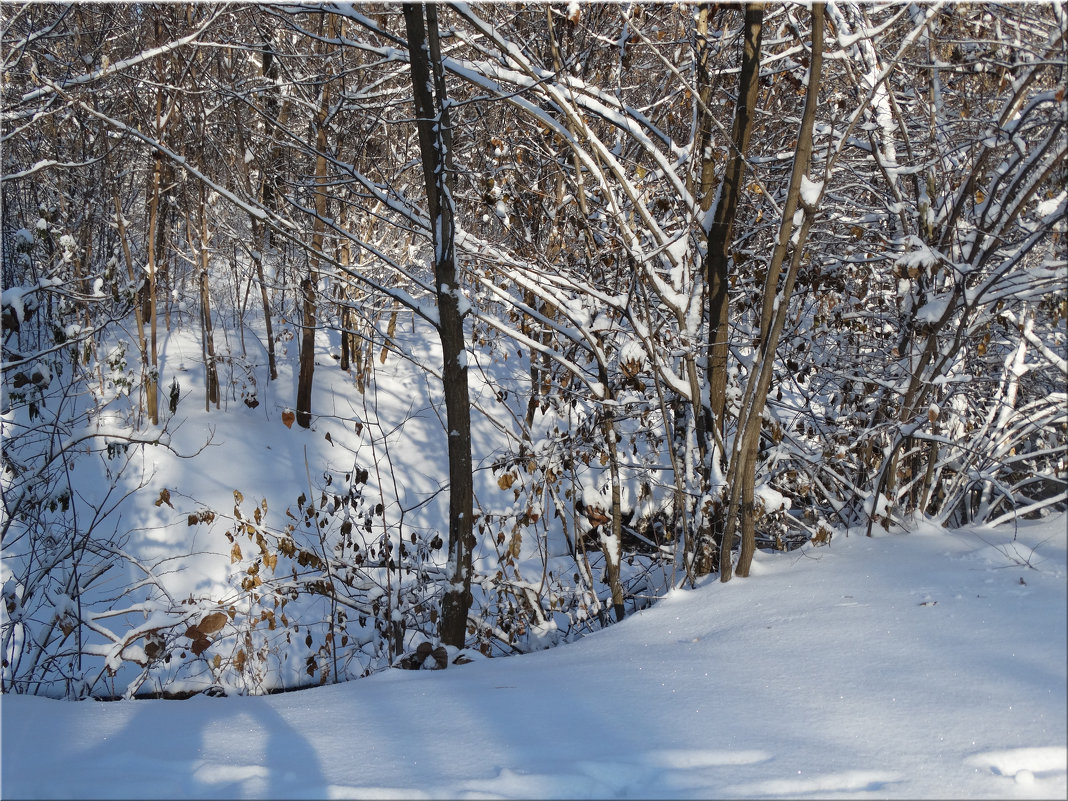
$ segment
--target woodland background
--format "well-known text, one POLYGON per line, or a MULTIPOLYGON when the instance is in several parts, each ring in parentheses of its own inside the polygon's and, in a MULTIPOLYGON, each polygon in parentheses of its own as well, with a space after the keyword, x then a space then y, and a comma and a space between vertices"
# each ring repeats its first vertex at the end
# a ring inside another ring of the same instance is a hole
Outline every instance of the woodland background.
POLYGON ((399 664, 414 668, 535 649, 580 637, 707 575, 747 577, 754 552, 911 527, 996 525, 1064 510, 1068 496, 1068 307, 1065 244, 1067 14, 1063 4, 666 4, 286 5, 248 4, 3 4, 2 605, 3 691, 65 697, 248 692, 340 681, 399 664), (243 463, 239 447, 291 442, 285 463, 264 452, 243 463))

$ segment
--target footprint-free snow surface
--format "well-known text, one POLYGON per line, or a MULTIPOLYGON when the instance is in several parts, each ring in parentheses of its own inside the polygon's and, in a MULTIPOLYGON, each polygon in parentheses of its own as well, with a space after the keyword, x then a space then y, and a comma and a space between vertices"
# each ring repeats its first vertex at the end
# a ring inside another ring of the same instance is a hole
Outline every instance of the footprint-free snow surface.
POLYGON ((4 798, 780 798, 1066 797, 1066 519, 967 532, 924 529, 907 534, 844 538, 789 554, 759 553, 751 578, 674 592, 655 606, 576 643, 529 655, 475 662, 443 671, 391 671, 351 683, 267 697, 196 698, 186 701, 67 702, 9 695, 2 697, 2 794, 4 798))

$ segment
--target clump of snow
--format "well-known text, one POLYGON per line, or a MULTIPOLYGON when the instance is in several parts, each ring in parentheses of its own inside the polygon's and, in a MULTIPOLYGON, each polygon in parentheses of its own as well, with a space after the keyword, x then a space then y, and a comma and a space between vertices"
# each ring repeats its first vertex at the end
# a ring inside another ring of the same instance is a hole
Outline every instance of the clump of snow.
POLYGON ((941 296, 933 298, 916 311, 915 315, 915 319, 921 322, 931 323, 935 323, 942 319, 948 306, 950 300, 948 296, 941 296))
POLYGON ((904 269, 924 270, 932 268, 939 263, 939 256, 933 249, 916 236, 911 236, 909 240, 912 250, 898 258, 896 264, 904 269))
POLYGON ((822 181, 817 182, 810 179, 806 174, 802 174, 801 179, 800 193, 802 205, 813 210, 818 204, 823 191, 824 185, 822 181))
POLYGON ((28 250, 32 248, 35 242, 34 234, 26 228, 20 228, 15 232, 14 241, 16 249, 21 250, 28 250))
POLYGON ((762 506, 766 513, 771 513, 781 511, 788 511, 791 507, 791 500, 767 484, 763 484, 754 488, 754 501, 762 506))
POLYGON ((642 346, 639 341, 633 339, 625 341, 619 351, 619 360, 621 364, 632 364, 637 365, 639 369, 645 364, 647 357, 645 350, 642 346))
POLYGON ((21 325, 26 320, 26 312, 24 300, 26 293, 26 289, 22 287, 11 287, 0 292, 0 306, 11 309, 17 322, 21 325))

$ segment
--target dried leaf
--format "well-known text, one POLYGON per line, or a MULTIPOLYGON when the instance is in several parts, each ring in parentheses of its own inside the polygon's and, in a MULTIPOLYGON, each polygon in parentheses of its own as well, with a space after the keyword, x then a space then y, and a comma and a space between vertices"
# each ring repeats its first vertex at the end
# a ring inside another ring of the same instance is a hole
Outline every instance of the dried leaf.
POLYGON ((293 411, 287 409, 282 412, 282 421, 287 428, 291 428, 295 420, 295 415, 293 411))
POLYGON ((231 550, 231 564, 235 563, 239 561, 243 558, 239 543, 235 542, 231 550))
POLYGON ((198 624, 197 628, 205 635, 210 635, 220 630, 224 626, 228 619, 227 615, 223 612, 215 612, 208 615, 198 624))

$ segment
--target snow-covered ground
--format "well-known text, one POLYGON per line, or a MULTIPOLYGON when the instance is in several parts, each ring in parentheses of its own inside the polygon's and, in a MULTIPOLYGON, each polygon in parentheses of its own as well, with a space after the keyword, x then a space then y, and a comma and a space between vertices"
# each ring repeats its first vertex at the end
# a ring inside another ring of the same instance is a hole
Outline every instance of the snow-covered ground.
POLYGON ((750 578, 673 592, 659 604, 573 644, 524 656, 482 660, 441 671, 390 671, 349 683, 266 697, 193 698, 187 701, 68 702, 10 695, 2 697, 2 794, 4 798, 419 798, 1066 797, 1066 693, 1066 518, 973 532, 921 531, 868 538, 855 536, 791 553, 759 553, 750 578))

